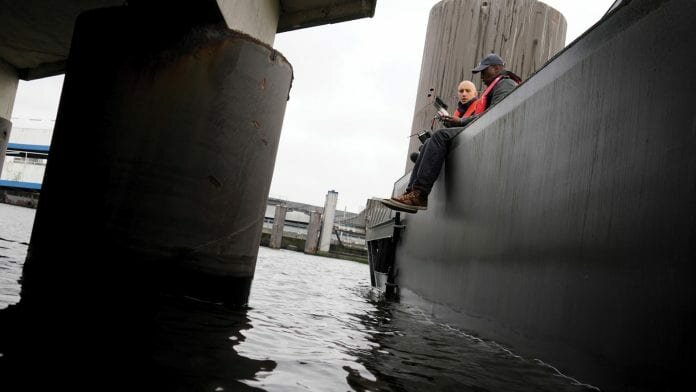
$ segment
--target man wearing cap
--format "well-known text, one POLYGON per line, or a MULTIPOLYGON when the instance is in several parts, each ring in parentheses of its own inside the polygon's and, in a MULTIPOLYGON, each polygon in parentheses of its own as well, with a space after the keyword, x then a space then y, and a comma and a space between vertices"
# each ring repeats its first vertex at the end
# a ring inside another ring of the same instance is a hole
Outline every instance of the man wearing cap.
POLYGON ((504 62, 497 54, 491 53, 483 58, 476 67, 472 69, 472 73, 481 73, 481 79, 487 87, 476 103, 476 107, 471 116, 452 117, 446 116, 441 119, 447 128, 436 131, 423 147, 423 150, 418 159, 419 163, 414 168, 405 194, 381 201, 388 207, 413 212, 427 209, 427 199, 432 187, 440 172, 448 151, 451 139, 463 130, 462 129, 478 117, 489 108, 499 102, 513 90, 521 80, 517 75, 505 69, 504 62))
POLYGON ((446 117, 442 118, 444 124, 449 127, 463 127, 467 125, 487 109, 496 104, 509 94, 521 82, 521 78, 512 72, 505 69, 505 64, 502 58, 495 53, 491 53, 483 58, 476 67, 471 70, 473 74, 481 72, 481 79, 487 87, 484 91, 479 100, 478 107, 472 116, 464 118, 446 117))

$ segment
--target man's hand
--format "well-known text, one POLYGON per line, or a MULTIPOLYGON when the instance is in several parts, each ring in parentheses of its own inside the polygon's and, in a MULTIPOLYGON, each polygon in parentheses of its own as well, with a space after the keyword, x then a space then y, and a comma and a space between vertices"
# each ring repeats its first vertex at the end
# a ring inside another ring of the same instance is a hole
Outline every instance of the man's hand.
POLYGON ((442 116, 440 119, 442 123, 443 123, 445 127, 458 127, 462 126, 462 123, 460 118, 458 118, 450 116, 442 116))

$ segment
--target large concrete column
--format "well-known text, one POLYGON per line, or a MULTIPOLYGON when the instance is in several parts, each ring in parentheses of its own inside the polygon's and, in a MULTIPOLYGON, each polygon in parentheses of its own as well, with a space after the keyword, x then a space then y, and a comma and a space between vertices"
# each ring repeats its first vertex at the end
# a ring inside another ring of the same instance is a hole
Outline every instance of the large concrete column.
POLYGON ((278 27, 278 23, 280 15, 280 0, 216 0, 223 16, 229 28, 248 34, 258 39, 267 44, 272 46, 278 27))
POLYGON ((310 254, 316 254, 317 250, 321 226, 321 213, 318 211, 310 211, 310 217, 305 245, 304 252, 310 254))
POLYGON ((9 141, 12 124, 10 121, 4 118, 0 117, 0 173, 1 175, 4 164, 6 154, 7 146, 9 141))
MULTIPOLYGON (((431 87, 454 111, 457 101, 456 89, 460 80, 471 79, 483 92, 479 74, 472 75, 471 70, 486 53, 497 52, 506 62, 507 68, 526 79, 565 45, 566 21, 560 12, 537 0, 498 1, 482 0, 443 0, 432 7, 429 18, 412 128, 408 134, 424 129, 429 129, 435 113, 431 98, 427 96, 431 87)), ((409 153, 417 150, 420 143, 416 137, 410 139, 409 153)), ((406 172, 412 169, 413 165, 406 153, 406 172)))
POLYGON ((338 193, 332 189, 327 194, 323 212, 323 215, 321 233, 319 243, 319 251, 324 252, 328 252, 330 249, 330 241, 333 229, 338 193))
POLYGON ((254 39, 223 27, 207 12, 195 12, 158 19, 149 10, 131 6, 84 12, 77 21, 47 169, 23 278, 22 299, 24 303, 75 309, 79 320, 81 308, 98 302, 100 307, 114 306, 108 319, 129 314, 129 306, 140 306, 144 294, 154 290, 176 291, 190 296, 238 305, 246 303, 254 272, 263 219, 293 68, 280 53, 254 39))
POLYGON ((12 125, 10 121, 18 84, 18 79, 16 71, 13 67, 0 60, 0 174, 4 164, 7 145, 9 141, 11 129, 12 125))
POLYGON ((283 205, 276 205, 275 208, 274 221, 271 234, 269 243, 269 247, 276 249, 280 248, 282 244, 283 233, 284 227, 284 223, 287 211, 287 206, 283 205))

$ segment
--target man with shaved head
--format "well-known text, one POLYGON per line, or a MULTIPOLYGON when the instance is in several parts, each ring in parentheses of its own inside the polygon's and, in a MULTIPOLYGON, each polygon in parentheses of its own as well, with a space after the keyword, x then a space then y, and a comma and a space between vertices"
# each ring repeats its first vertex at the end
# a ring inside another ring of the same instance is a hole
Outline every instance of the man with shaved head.
POLYGON ((405 194, 400 197, 390 199, 386 199, 382 201, 385 205, 392 207, 412 209, 424 209, 428 205, 423 206, 412 203, 406 205, 399 199, 411 195, 415 191, 423 188, 427 188, 427 183, 432 179, 432 183, 436 179, 442 164, 437 162, 442 161, 446 155, 450 140, 457 133, 449 126, 458 127, 461 120, 473 114, 477 107, 477 90, 474 84, 470 80, 466 80, 459 83, 457 92, 458 98, 457 109, 453 116, 442 117, 447 119, 445 123, 446 128, 435 131, 432 137, 428 138, 420 148, 421 152, 415 162, 405 194))
POLYGON ((477 94, 477 90, 474 84, 470 80, 465 80, 460 83, 458 87, 458 98, 459 98, 457 111, 455 113, 453 117, 459 119, 471 116, 476 107, 474 104, 476 100, 477 94))
POLYGON ((457 110, 453 116, 444 116, 440 119, 447 128, 437 130, 424 144, 421 148, 421 152, 412 171, 409 183, 404 195, 382 200, 382 203, 391 208, 399 209, 409 212, 414 212, 427 209, 427 198, 440 172, 447 155, 452 138, 462 131, 464 127, 480 116, 486 110, 507 96, 518 84, 521 80, 516 74, 505 70, 503 59, 492 53, 482 59, 476 67, 472 69, 472 73, 481 72, 482 81, 487 87, 480 98, 476 99, 476 89, 473 83, 469 81, 463 81, 459 84, 458 93, 459 101, 457 110))

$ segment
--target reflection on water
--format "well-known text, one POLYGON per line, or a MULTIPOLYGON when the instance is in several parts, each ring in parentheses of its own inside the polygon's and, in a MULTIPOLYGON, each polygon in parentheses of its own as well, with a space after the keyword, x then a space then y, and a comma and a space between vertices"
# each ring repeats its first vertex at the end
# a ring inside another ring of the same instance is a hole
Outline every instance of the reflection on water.
POLYGON ((253 380, 256 375, 273 371, 276 367, 276 362, 266 359, 256 360, 237 354, 238 347, 245 339, 245 332, 253 328, 245 310, 230 310, 222 306, 189 299, 170 299, 163 302, 155 318, 155 325, 159 328, 153 336, 152 371, 155 376, 153 382, 157 389, 171 391, 251 391, 262 390, 245 384, 243 380, 253 380))
MULTIPOLYGON (((236 310, 212 303, 160 294, 154 299, 142 299, 149 306, 134 310, 136 325, 114 322, 107 324, 79 314, 88 324, 78 332, 60 329, 60 320, 44 320, 38 325, 21 325, 21 305, 0 312, 0 374, 10 374, 15 377, 0 377, 0 390, 36 390, 37 385, 99 390, 232 391, 245 390, 300 391, 420 391, 427 390, 488 391, 580 391, 589 389, 541 364, 516 356, 494 343, 481 340, 433 321, 413 307, 381 300, 370 291, 367 265, 261 247, 248 310, 236 310)), ((15 267, 0 269, 0 293, 18 293, 17 279, 22 257, 16 253, 26 251, 27 225, 0 225, 0 238, 12 239, 12 247, 0 242, 0 260, 14 260, 15 267)), ((16 301, 16 296, 5 294, 0 300, 0 309, 16 301)), ((12 220, 33 219, 33 214, 13 213, 12 220)), ((0 204, 0 216, 11 216, 7 208, 18 208, 0 204)))
POLYGON ((359 316, 368 333, 367 339, 375 343, 371 349, 357 352, 358 360, 383 384, 389 385, 383 390, 406 391, 440 390, 475 391, 587 391, 596 389, 561 375, 547 365, 520 357, 494 342, 485 341, 449 326, 435 323, 418 309, 393 302, 375 303, 375 309, 359 316))
POLYGON ((23 262, 26 255, 30 235, 35 213, 34 209, 27 208, 3 204, 0 203, 0 310, 4 309, 9 305, 19 301, 19 295, 20 287, 18 283, 21 276, 23 262))

